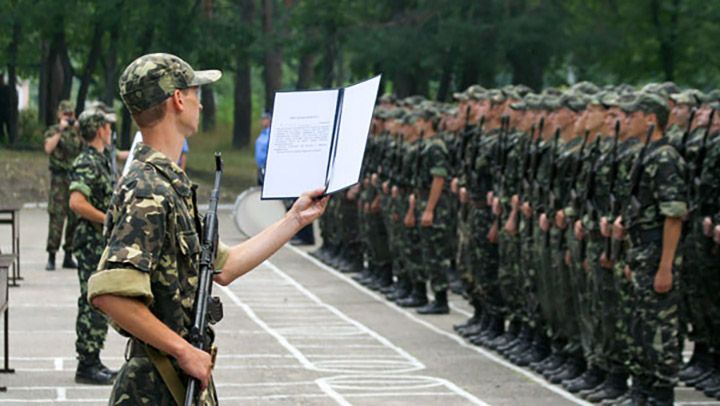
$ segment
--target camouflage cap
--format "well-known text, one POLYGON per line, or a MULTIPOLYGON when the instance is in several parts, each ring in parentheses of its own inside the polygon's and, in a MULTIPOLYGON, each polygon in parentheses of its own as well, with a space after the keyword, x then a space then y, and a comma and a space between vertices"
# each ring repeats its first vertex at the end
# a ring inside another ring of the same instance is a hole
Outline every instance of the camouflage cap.
POLYGON ((613 90, 619 95, 630 94, 632 94, 636 92, 635 88, 632 86, 628 84, 622 84, 615 86, 613 90))
POLYGON ((620 99, 620 94, 614 91, 606 91, 599 97, 599 101, 605 108, 618 107, 620 99))
POLYGON ((542 93, 542 96, 558 96, 562 95, 563 92, 559 89, 554 87, 550 87, 545 89, 544 89, 542 93))
POLYGON ((387 94, 383 94, 379 99, 380 102, 383 103, 395 103, 397 99, 396 98, 393 94, 385 93, 387 94))
POLYGON ((507 95, 502 91, 498 89, 494 89, 490 90, 486 93, 488 101, 489 99, 493 105, 499 104, 504 102, 507 98, 507 95))
POLYGON ((107 123, 115 123, 115 115, 106 113, 102 110, 98 108, 91 108, 83 111, 80 115, 78 119, 79 128, 81 136, 88 141, 93 139, 95 137, 97 130, 107 123))
POLYGON ((63 100, 59 102, 57 111, 59 112, 57 113, 70 113, 74 112, 75 108, 74 103, 69 100, 63 100))
POLYGON ((582 81, 575 84, 571 87, 571 90, 576 93, 580 93, 584 94, 589 95, 597 94, 600 90, 598 86, 590 82, 586 81, 582 81))
POLYGON ((376 106, 374 110, 374 117, 378 119, 386 119, 390 117, 390 112, 387 108, 379 106, 376 106))
POLYGON ((105 104, 104 102, 98 100, 94 101, 91 101, 86 104, 86 110, 91 109, 98 109, 104 112, 111 119, 113 123, 116 121, 116 115, 113 109, 105 104))
POLYGON ((544 109, 543 105, 543 101, 541 96, 535 93, 530 93, 525 96, 523 100, 525 104, 527 109, 536 110, 544 109))
POLYGON ((693 107, 700 105, 704 99, 704 95, 700 91, 692 89, 694 90, 687 90, 683 92, 670 95, 670 99, 677 105, 684 105, 688 106, 693 107))
POLYGON ((532 92, 531 88, 525 85, 519 84, 521 85, 517 85, 513 88, 518 97, 519 96, 518 98, 523 98, 528 94, 532 92))
POLYGON ((412 107, 416 106, 420 104, 424 101, 426 100, 423 96, 417 95, 413 96, 410 96, 398 101, 398 104, 404 106, 408 107, 412 107))
POLYGON ((542 97, 542 103, 543 109, 550 111, 556 110, 563 107, 561 97, 554 95, 546 95, 542 97))
POLYGON ((513 103, 510 104, 510 108, 514 110, 523 111, 528 109, 528 107, 527 103, 523 100, 524 101, 521 101, 513 103))
POLYGON ((669 112, 669 107, 665 99, 660 96, 659 94, 651 92, 642 92, 633 97, 624 96, 620 101, 619 105, 622 110, 628 113, 632 113, 637 111, 641 111, 647 113, 655 113, 658 117, 662 116, 666 117, 669 112))
POLYGON ((162 102, 172 95, 175 90, 204 85, 217 81, 222 75, 221 71, 215 70, 196 71, 185 61, 174 55, 163 53, 156 53, 142 56, 133 61, 124 71, 119 80, 120 95, 128 109, 133 113, 141 112, 162 102))
POLYGON ((566 107, 576 112, 583 111, 587 107, 590 98, 582 93, 566 92, 561 98, 562 106, 566 107))
POLYGON ((705 102, 709 103, 715 101, 720 101, 720 89, 714 89, 705 94, 704 101, 705 102))

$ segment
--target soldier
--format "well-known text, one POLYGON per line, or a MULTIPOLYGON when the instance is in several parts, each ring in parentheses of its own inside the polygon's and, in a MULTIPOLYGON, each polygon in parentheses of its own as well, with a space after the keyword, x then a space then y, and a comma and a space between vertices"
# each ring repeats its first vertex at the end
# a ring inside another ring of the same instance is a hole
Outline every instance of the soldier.
POLYGON ((64 100, 59 103, 57 115, 58 124, 52 126, 45 132, 44 151, 49 157, 49 168, 51 175, 48 209, 49 217, 49 224, 47 244, 48 259, 46 270, 51 271, 55 270, 55 259, 63 234, 63 227, 67 218, 67 224, 65 228, 64 259, 62 264, 64 268, 77 268, 76 264, 72 257, 73 238, 76 222, 75 216, 71 213, 68 206, 70 177, 70 172, 74 160, 84 148, 84 142, 80 136, 75 118, 74 107, 70 101, 64 100))
POLYGON ((75 377, 75 382, 94 384, 111 384, 117 372, 110 370, 101 363, 99 356, 100 351, 103 347, 108 328, 106 316, 92 309, 87 300, 87 282, 97 266, 104 247, 102 227, 112 194, 113 177, 110 162, 104 152, 112 140, 111 124, 115 121, 114 115, 108 115, 97 109, 85 110, 78 118, 80 133, 88 146, 74 161, 71 173, 71 177, 69 206, 79 219, 74 237, 74 252, 78 262, 78 275, 80 286, 80 296, 78 300, 78 311, 76 323, 76 349, 78 356, 78 364, 75 377))
MULTIPOLYGON (((197 378, 203 391, 199 404, 214 405, 217 401, 211 375, 213 360, 209 353, 196 348, 188 342, 197 290, 200 255, 200 219, 196 202, 196 188, 176 163, 180 155, 184 139, 197 131, 200 111, 199 87, 220 79, 221 71, 194 71, 190 65, 176 56, 167 54, 149 54, 138 58, 127 67, 120 78, 120 95, 143 134, 144 142, 137 147, 129 171, 116 190, 108 210, 104 237, 108 240, 97 269, 88 282, 88 300, 110 318, 122 334, 130 337, 125 363, 115 381, 109 403, 115 405, 134 405, 138 404, 169 405, 183 402, 187 377, 197 378)), ((313 200, 323 192, 317 190, 299 197, 284 217, 266 231, 237 246, 228 247, 220 243, 213 266, 221 271, 213 277, 216 283, 227 285, 254 268, 290 240, 295 233, 324 213, 328 198, 313 200)))
POLYGON ((685 162, 674 147, 663 137, 663 131, 667 122, 668 106, 665 100, 653 94, 640 94, 637 99, 622 106, 625 111, 635 111, 634 116, 641 118, 628 121, 630 133, 638 133, 637 127, 643 128, 653 124, 654 130, 649 141, 641 152, 631 174, 631 196, 624 206, 622 216, 614 222, 613 233, 615 237, 629 236, 629 246, 626 257, 625 276, 632 279, 635 316, 630 330, 633 354, 631 398, 627 402, 633 404, 672 405, 674 400, 674 390, 681 358, 679 336, 679 314, 680 294, 678 290, 677 259, 676 252, 682 229, 682 219, 687 213, 685 174, 685 162))

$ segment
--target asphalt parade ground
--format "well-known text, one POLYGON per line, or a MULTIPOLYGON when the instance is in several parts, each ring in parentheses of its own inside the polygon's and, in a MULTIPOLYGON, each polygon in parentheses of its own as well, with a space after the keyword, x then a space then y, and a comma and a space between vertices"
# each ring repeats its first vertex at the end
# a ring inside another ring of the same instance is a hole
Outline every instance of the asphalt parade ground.
MULTIPOLYGON (((451 314, 444 316, 420 316, 411 310, 402 309, 307 255, 307 249, 286 246, 258 268, 226 289, 216 285, 214 291, 224 302, 225 317, 216 327, 219 356, 214 374, 222 405, 468 405, 569 405, 586 403, 527 369, 516 367, 494 353, 466 343, 453 332, 452 325, 468 319, 470 309, 459 296, 453 296, 451 314)), ((31 208, 21 211, 21 287, 10 287, 10 367, 15 369, 15 374, 0 374, 0 386, 7 386, 7 392, 0 392, 0 405, 53 404, 106 405, 111 387, 79 385, 73 381, 76 364, 74 347, 76 304, 79 288, 75 270, 44 271, 47 216, 45 209, 31 208)), ((126 340, 111 329, 101 358, 109 367, 118 368, 122 364, 126 340)), ((693 389, 681 387, 676 390, 677 405, 720 405, 693 389)), ((220 211, 222 241, 231 244, 241 242, 242 236, 236 229, 229 210, 220 211)), ((9 232, 0 229, 0 248, 9 248, 9 232)))

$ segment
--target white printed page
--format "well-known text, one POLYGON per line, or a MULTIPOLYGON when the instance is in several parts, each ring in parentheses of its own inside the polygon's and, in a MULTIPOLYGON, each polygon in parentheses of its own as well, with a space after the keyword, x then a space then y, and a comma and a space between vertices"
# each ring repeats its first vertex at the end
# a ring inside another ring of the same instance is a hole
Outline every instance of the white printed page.
POLYGON ((324 187, 325 183, 338 94, 338 90, 324 90, 320 91, 277 92, 275 98, 262 196, 263 199, 293 198, 300 196, 304 192, 324 187))
POLYGON ((358 183, 366 144, 380 82, 380 75, 366 81, 349 87, 344 90, 344 94, 336 153, 330 171, 329 183, 327 193, 332 193, 358 183))

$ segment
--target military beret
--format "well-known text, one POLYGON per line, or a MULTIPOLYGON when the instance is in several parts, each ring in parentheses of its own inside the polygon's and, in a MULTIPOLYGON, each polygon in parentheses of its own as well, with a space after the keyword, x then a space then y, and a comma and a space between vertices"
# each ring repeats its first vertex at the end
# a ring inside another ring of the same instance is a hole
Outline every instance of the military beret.
POLYGON ((156 53, 142 56, 133 61, 123 72, 119 81, 120 95, 128 109, 133 113, 141 112, 161 103, 173 94, 175 90, 208 84, 219 80, 222 75, 220 70, 212 70, 196 71, 186 62, 175 55, 164 53, 156 53))

